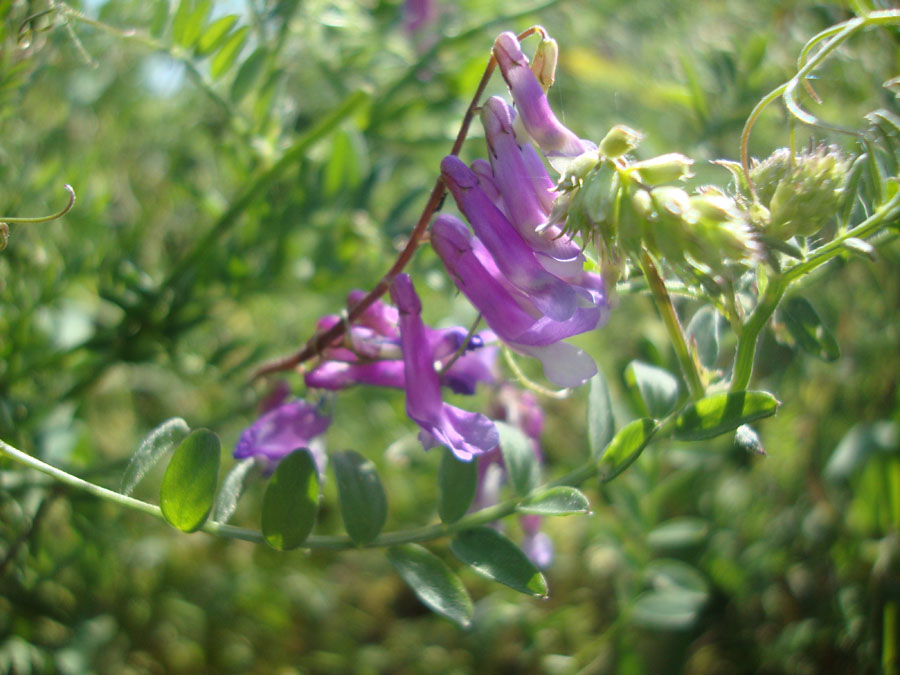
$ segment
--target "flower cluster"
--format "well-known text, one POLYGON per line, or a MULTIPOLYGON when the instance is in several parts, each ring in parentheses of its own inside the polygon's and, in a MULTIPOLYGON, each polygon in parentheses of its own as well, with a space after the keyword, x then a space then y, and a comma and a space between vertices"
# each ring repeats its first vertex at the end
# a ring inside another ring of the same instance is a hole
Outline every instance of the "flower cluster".
MULTIPOLYGON (((460 290, 479 311, 496 335, 515 351, 540 359, 547 379, 563 387, 580 386, 597 372, 591 356, 562 340, 595 329, 609 314, 604 281, 598 274, 585 271, 585 259, 578 244, 551 218, 556 194, 554 184, 529 138, 533 138, 550 161, 571 160, 594 147, 563 126, 550 109, 544 89, 512 33, 503 33, 494 44, 494 54, 515 101, 516 109, 497 96, 486 101, 481 116, 488 144, 489 160, 477 160, 469 167, 453 154, 442 160, 441 175, 473 232, 453 215, 441 215, 432 223, 431 243, 460 290), (525 128, 520 134, 516 129, 517 117, 525 128)), ((541 59, 539 71, 543 73, 547 59, 541 59)))
MULTIPOLYGON (((559 172, 597 146, 581 139, 560 123, 548 105, 546 90, 552 82, 556 59, 556 42, 544 38, 530 66, 514 34, 503 33, 494 44, 494 54, 515 104, 491 97, 481 109, 481 121, 486 133, 488 157, 467 165, 453 154, 441 163, 441 177, 468 225, 454 215, 440 214, 431 225, 430 242, 453 280, 490 328, 476 334, 461 327, 433 328, 422 321, 422 303, 408 274, 397 274, 390 286, 390 303, 376 300, 351 322, 345 317, 330 314, 317 322, 319 336, 346 321, 342 335, 319 350, 315 364, 303 374, 309 391, 335 391, 359 384, 405 390, 407 416, 420 427, 419 438, 424 447, 444 446, 460 461, 478 461, 479 485, 474 509, 496 502, 506 474, 497 426, 486 416, 444 402, 442 387, 464 395, 474 394, 479 383, 491 386, 494 418, 518 427, 528 436, 539 460, 542 413, 534 397, 501 380, 494 369, 500 341, 515 352, 540 359, 547 379, 563 388, 582 385, 598 371, 590 355, 563 340, 592 330, 605 321, 609 310, 605 279, 588 269, 583 252, 554 211, 559 192, 544 163, 559 172)), ((275 404, 242 434, 235 456, 262 458, 272 466, 293 450, 308 446, 329 427, 330 417, 319 408, 301 400, 275 404)), ((540 566, 548 565, 553 549, 536 516, 522 517, 523 549, 540 566)), ((348 297, 348 307, 358 306, 365 293, 356 290, 348 297)))

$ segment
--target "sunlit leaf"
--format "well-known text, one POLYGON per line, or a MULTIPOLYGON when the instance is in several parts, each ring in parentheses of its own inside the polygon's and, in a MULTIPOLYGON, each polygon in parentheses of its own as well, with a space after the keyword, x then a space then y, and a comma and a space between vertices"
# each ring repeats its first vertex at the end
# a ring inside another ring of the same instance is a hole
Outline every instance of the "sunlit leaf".
POLYGON ((588 439, 592 457, 599 457, 615 433, 615 424, 608 385, 601 371, 591 379, 588 401, 587 417, 588 439))
POLYGON ((234 63, 243 47, 247 39, 249 28, 248 26, 242 26, 233 32, 228 38, 213 58, 210 67, 210 74, 213 79, 217 79, 223 75, 234 63))
POLYGON ((160 505, 163 515, 170 524, 184 532, 192 532, 203 526, 213 506, 217 484, 221 450, 218 436, 207 429, 198 429, 190 434, 176 449, 165 472, 160 489, 160 505))
POLYGON ((804 297, 794 296, 785 301, 779 311, 781 317, 793 339, 801 349, 826 362, 830 362, 838 359, 840 355, 840 348, 834 336, 823 323, 813 307, 804 297))
POLYGON ((305 449, 298 449, 290 454, 281 461, 271 478, 264 496, 262 508, 262 532, 268 544, 278 550, 289 550, 301 546, 311 532, 315 523, 318 507, 319 485, 318 472, 311 453, 305 449))
POLYGON ((185 438, 190 433, 190 429, 186 421, 177 417, 167 420, 152 430, 141 443, 131 458, 124 472, 120 489, 121 494, 129 495, 147 472, 167 453, 185 438))
POLYGON ((702 307, 693 315, 686 329, 686 335, 689 341, 695 345, 697 355, 701 364, 708 369, 714 368, 718 358, 720 333, 720 315, 712 305, 707 305, 702 307))
POLYGON ((476 493, 478 474, 477 461, 464 462, 456 458, 450 450, 445 450, 441 458, 438 473, 438 512, 442 522, 449 523, 457 521, 466 513, 472 503, 476 493))
POLYGON ((221 17, 211 24, 204 30, 197 43, 196 52, 198 56, 205 56, 213 52, 224 43, 230 30, 237 22, 238 16, 234 14, 221 17))
POLYGON ((259 75, 262 71, 269 54, 268 49, 264 46, 260 46, 246 59, 242 63, 238 70, 231 87, 231 99, 236 102, 242 100, 252 88, 259 75))
POLYGON ((678 398, 679 384, 677 378, 666 370, 638 361, 632 361, 625 370, 626 383, 637 390, 644 409, 640 411, 643 415, 655 418, 662 418, 674 408, 678 398))
POLYGON ((387 518, 387 498, 373 462, 353 450, 331 454, 337 482, 341 513, 347 533, 358 545, 366 544, 375 539, 381 531, 387 518))
POLYGON ((505 465, 514 489, 521 496, 525 496, 535 488, 540 483, 540 466, 536 457, 532 441, 523 431, 518 428, 502 422, 495 422, 500 436, 500 446, 505 465))
POLYGON ((601 481, 605 482, 611 480, 617 476, 635 461, 652 439, 658 428, 656 421, 648 418, 643 418, 631 422, 619 431, 603 451, 598 461, 598 475, 601 481))
POLYGON ((454 555, 461 561, 470 566, 481 575, 528 595, 545 597, 547 593, 546 581, 538 569, 524 553, 510 540, 493 528, 485 527, 462 531, 451 541, 450 548, 454 555))
POLYGON ((643 627, 658 630, 687 630, 693 627, 705 602, 698 599, 696 594, 675 589, 661 591, 651 590, 639 596, 632 607, 630 617, 632 622, 643 627))
POLYGON ((590 513, 590 504, 586 496, 574 487, 566 486, 557 486, 539 492, 521 504, 517 508, 518 513, 553 516, 590 513))
POLYGON ((709 529, 708 523, 703 519, 691 517, 678 517, 666 521, 646 534, 646 542, 651 549, 664 551, 682 549, 699 545, 706 539, 709 529))
POLYGON ((772 395, 766 392, 742 391, 715 394, 700 400, 686 408, 675 420, 673 436, 680 440, 700 440, 712 438, 755 420, 773 415, 780 404, 772 395))
POLYGON ((473 604, 461 581, 444 562, 421 546, 412 544, 389 548, 387 556, 397 572, 412 590, 423 604, 436 613, 466 627, 470 624, 473 611, 473 604))

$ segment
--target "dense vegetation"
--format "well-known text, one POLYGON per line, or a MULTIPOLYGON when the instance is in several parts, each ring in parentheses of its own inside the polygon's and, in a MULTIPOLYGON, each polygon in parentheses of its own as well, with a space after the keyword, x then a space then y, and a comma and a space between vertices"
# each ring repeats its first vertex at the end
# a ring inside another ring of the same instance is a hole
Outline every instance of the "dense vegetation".
MULTIPOLYGON (((800 2, 437 2, 439 20, 415 27, 400 1, 92 2, 81 5, 0 1, 0 215, 10 218, 7 246, 0 254, 0 439, 51 464, 114 489, 141 439, 163 420, 178 416, 223 438, 223 467, 269 385, 251 378, 254 368, 305 343, 320 316, 343 308, 348 290, 371 288, 386 270, 418 217, 500 32, 542 24, 560 43, 560 65, 549 100, 564 122, 595 141, 620 122, 643 132, 642 157, 678 151, 694 158, 695 183, 729 184, 730 174, 704 160, 740 159, 740 132, 757 101, 796 73, 797 56, 809 37, 855 14, 843 6, 800 2), (67 182, 78 198, 65 217, 42 223, 15 223, 12 217, 50 214, 65 205, 67 182)), ((476 604, 473 624, 466 630, 426 610, 380 550, 291 552, 175 529, 0 459, 0 669, 15 672, 506 672, 589 673, 900 672, 900 420, 899 254, 896 218, 872 247, 840 255, 803 282, 802 292, 822 322, 810 346, 780 312, 762 334, 751 387, 773 392, 782 403, 777 415, 755 425, 767 456, 749 452, 729 434, 701 444, 660 441, 611 484, 584 483, 594 514, 544 520, 555 549, 547 599, 529 599, 458 567, 440 540, 431 549, 456 566, 476 604)), ((435 475, 442 455, 419 446, 400 391, 359 388, 342 393, 327 440, 330 450, 353 449, 376 463, 390 501, 388 528, 412 527, 436 520, 435 475)), ((817 73, 815 115, 833 124, 861 130, 873 109, 896 115, 898 36, 895 26, 857 34, 817 73)), ((620 425, 645 413, 625 369, 634 360, 678 372, 679 363, 644 286, 624 283, 605 327, 577 338, 606 376, 620 425)), ((588 449, 586 386, 564 399, 545 399, 542 445, 551 478, 580 466, 588 449)), ((838 144, 848 155, 861 151, 857 137, 800 125, 775 104, 756 121, 749 151, 760 158, 785 145, 838 144)), ((430 321, 468 325, 474 315, 427 247, 409 265, 430 321)), ((317 533, 342 533, 335 481, 325 479, 317 533)), ((266 484, 252 482, 231 522, 254 527, 266 484)), ((898 138, 886 129, 879 151, 883 170, 897 174, 898 138)), ((137 486, 135 496, 155 502, 164 468, 162 464, 137 486)), ((736 339, 723 328, 717 368, 727 367, 736 339)), ((481 129, 473 127, 463 158, 484 155, 481 129)), ((862 182, 857 212, 862 218, 878 184, 862 182)), ((699 306, 678 298, 683 317, 699 306)), ((488 92, 506 93, 497 76, 488 92)))

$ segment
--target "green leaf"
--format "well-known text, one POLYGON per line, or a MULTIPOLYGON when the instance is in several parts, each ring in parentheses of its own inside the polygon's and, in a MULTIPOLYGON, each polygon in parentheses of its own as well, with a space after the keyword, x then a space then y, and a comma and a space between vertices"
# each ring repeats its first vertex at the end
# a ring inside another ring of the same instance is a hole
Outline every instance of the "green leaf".
POLYGON ((900 425, 894 422, 882 420, 874 423, 859 423, 850 428, 840 441, 826 464, 824 475, 828 480, 838 482, 848 480, 863 468, 873 455, 894 452, 900 447, 900 425))
POLYGON ((625 379, 629 387, 636 388, 644 407, 640 412, 645 416, 656 418, 664 417, 674 408, 678 398, 679 384, 677 378, 666 370, 638 361, 632 361, 625 370, 625 379))
POLYGON ((208 26, 203 32, 198 41, 196 51, 197 55, 201 57, 205 56, 213 52, 222 45, 226 38, 228 33, 237 22, 238 16, 234 14, 221 17, 208 26))
POLYGON ((125 495, 129 495, 144 476, 159 460, 163 456, 184 439, 190 432, 190 428, 184 419, 176 417, 165 421, 155 428, 146 436, 132 456, 124 472, 120 488, 120 492, 125 495))
POLYGON ((704 602, 699 600, 695 594, 675 589, 661 591, 651 590, 640 595, 632 606, 630 617, 632 622, 643 627, 658 630, 688 630, 694 626, 704 602))
POLYGON ((602 482, 610 481, 621 473, 633 463, 649 443, 658 429, 658 424, 654 419, 643 418, 633 421, 620 430, 603 451, 598 461, 598 476, 602 482))
POLYGON ((242 26, 231 34, 213 58, 211 63, 210 70, 211 77, 215 80, 222 76, 234 63, 238 56, 246 41, 249 30, 249 26, 242 26))
POLYGON ((202 527, 208 517, 214 502, 220 459, 220 441, 216 434, 206 429, 198 429, 191 433, 176 449, 165 472, 160 489, 160 505, 162 513, 166 520, 175 527, 186 532, 192 532, 202 527))
POLYGON ((216 500, 213 518, 216 522, 226 523, 233 514, 246 486, 247 478, 257 465, 255 459, 251 457, 237 462, 229 472, 223 482, 216 500))
POLYGON ((615 422, 613 414, 610 395, 607 382, 601 371, 591 380, 587 411, 588 440, 592 458, 598 458, 615 433, 615 422))
POLYGON ((211 10, 212 6, 211 0, 201 0, 195 4, 183 0, 176 14, 173 26, 173 38, 178 45, 187 48, 192 47, 198 40, 211 10), (192 9, 187 8, 191 5, 194 5, 192 9))
POLYGON ((412 544, 390 548, 386 555, 397 572, 412 590, 423 604, 436 613, 449 619, 464 627, 469 626, 473 612, 473 604, 461 581, 444 562, 419 545, 412 544))
POLYGON ((238 102, 243 99, 252 88, 256 79, 262 71, 269 54, 268 49, 264 46, 260 46, 246 59, 242 63, 238 70, 232 85, 230 94, 231 98, 234 102, 238 102))
POLYGON ((761 418, 773 415, 780 404, 771 394, 764 392, 741 391, 715 394, 702 399, 687 407, 674 421, 674 437, 679 440, 691 441, 709 439, 761 418))
POLYGON ((480 527, 461 532, 451 541, 450 548, 456 557, 486 578, 496 581, 527 595, 546 597, 548 589, 545 578, 534 564, 514 543, 494 529, 487 527, 480 527))
POLYGON ((786 300, 781 308, 779 313, 790 334, 801 349, 824 361, 829 362, 837 360, 840 355, 840 348, 834 336, 825 326, 811 304, 803 297, 795 296, 786 300))
POLYGON ((647 544, 652 550, 662 551, 677 550, 697 546, 705 540, 709 531, 708 523, 703 519, 692 517, 678 517, 666 521, 648 533, 646 537, 647 544))
POLYGON ((438 512, 442 521, 446 523, 453 523, 460 519, 468 510, 476 493, 478 472, 477 461, 464 462, 456 458, 450 450, 445 450, 442 456, 438 472, 438 512))
POLYGON ((720 315, 712 305, 707 305, 700 308, 692 317, 686 329, 686 334, 689 342, 693 344, 700 363, 707 369, 714 369, 719 353, 720 329, 720 315))
POLYGON ((358 185, 368 168, 366 165, 368 154, 362 135, 355 128, 341 129, 335 133, 330 154, 323 171, 323 187, 325 195, 332 197, 346 190, 354 188, 358 185))
POLYGON ((532 441, 523 431, 518 428, 502 422, 495 422, 500 438, 500 446, 505 465, 516 493, 522 497, 528 494, 540 483, 540 468, 532 441))
POLYGON ((311 453, 306 449, 297 449, 281 461, 272 476, 265 492, 262 507, 262 532, 268 544, 278 550, 289 550, 301 546, 313 529, 318 507, 319 483, 318 472, 311 453))
POLYGON ((376 538, 384 526, 387 516, 387 498, 373 462, 353 450, 331 454, 337 481, 341 513, 346 530, 355 543, 362 545, 370 542, 376 538))
POLYGON ((557 516, 575 514, 587 514, 591 513, 589 501, 586 496, 574 487, 564 486, 558 486, 541 491, 518 506, 516 510, 520 513, 550 516, 557 516))
POLYGON ((159 39, 164 31, 168 22, 170 6, 168 0, 156 0, 154 10, 151 18, 149 31, 152 37, 159 39))
POLYGON ((709 585, 701 572, 691 565, 680 560, 668 558, 661 558, 650 561, 644 571, 647 580, 656 591, 679 591, 693 595, 697 603, 705 603, 709 597, 709 585))

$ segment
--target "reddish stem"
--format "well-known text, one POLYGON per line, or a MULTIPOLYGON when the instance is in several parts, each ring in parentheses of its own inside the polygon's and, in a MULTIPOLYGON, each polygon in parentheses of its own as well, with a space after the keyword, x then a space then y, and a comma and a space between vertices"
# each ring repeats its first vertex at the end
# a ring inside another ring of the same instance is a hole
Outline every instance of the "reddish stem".
MULTIPOLYGON (((439 207, 447 190, 442 178, 438 177, 420 217, 410 236, 406 245, 391 268, 367 295, 350 309, 346 320, 337 323, 327 331, 313 335, 302 349, 292 354, 262 365, 255 371, 252 379, 256 379, 273 373, 291 369, 316 356, 345 333, 346 327, 354 322, 368 308, 388 291, 395 277, 400 274, 411 259, 422 239, 434 213, 439 207)), ((497 61, 492 53, 475 93, 468 107, 451 150, 450 155, 458 155, 466 136, 480 99, 497 65, 497 61)), ((521 40, 536 32, 547 35, 541 26, 533 26, 517 36, 521 40)))

